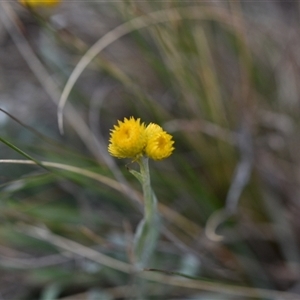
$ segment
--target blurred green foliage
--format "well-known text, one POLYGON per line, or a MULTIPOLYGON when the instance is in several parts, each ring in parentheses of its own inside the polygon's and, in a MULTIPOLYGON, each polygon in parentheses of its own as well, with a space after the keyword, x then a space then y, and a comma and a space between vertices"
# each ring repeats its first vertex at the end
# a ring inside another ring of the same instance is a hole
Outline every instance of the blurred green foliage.
MULTIPOLYGON (((283 2, 257 3, 224 2, 124 1, 115 3, 64 3, 54 11, 24 11, 11 4, 0 4, 3 8, 9 6, 16 11, 15 19, 4 19, 4 9, 0 16, 2 23, 13 22, 20 30, 10 26, 8 41, 2 42, 4 48, 18 47, 18 36, 29 40, 31 51, 61 90, 78 62, 95 41, 104 36, 89 27, 101 28, 101 17, 108 13, 113 19, 106 31, 134 18, 144 16, 160 10, 176 13, 181 17, 170 19, 167 13, 164 21, 132 32, 113 43, 97 55, 80 76, 68 99, 67 112, 71 105, 88 126, 89 144, 81 136, 79 119, 72 123, 65 117, 64 135, 60 135, 57 128, 56 106, 48 103, 51 95, 45 93, 44 111, 38 105, 40 97, 35 98, 37 109, 29 106, 30 118, 17 111, 14 115, 21 123, 9 118, 1 126, 1 139, 12 144, 1 144, 0 203, 0 269, 0 293, 4 299, 135 299, 135 276, 101 265, 87 249, 85 257, 79 249, 65 250, 61 237, 118 260, 120 264, 132 262, 132 236, 141 218, 142 202, 140 186, 127 169, 136 169, 135 162, 111 159, 107 152, 109 131, 119 118, 133 116, 159 124, 174 136, 176 150, 168 160, 150 163, 152 186, 158 198, 163 225, 161 237, 150 269, 158 269, 149 273, 176 276, 178 272, 199 280, 199 288, 188 288, 188 284, 179 287, 162 280, 155 283, 145 280, 149 299, 273 299, 287 296, 279 292, 296 292, 300 274, 298 203, 299 91, 297 86, 299 69, 298 37, 294 32, 299 19, 291 17, 289 22, 285 22, 287 16, 294 16, 283 2), (37 161, 62 164, 43 167, 4 161, 11 159, 30 160, 30 156, 37 161), (71 20, 78 26, 65 25, 69 10, 76 15, 76 9, 81 9, 86 19, 71 20), (30 230, 30 225, 45 231, 42 235, 30 230), (273 290, 272 298, 257 288, 273 290), (231 289, 223 290, 223 284, 230 284, 231 289), (214 285, 204 290, 206 281, 214 285), (252 288, 247 291, 238 289, 242 286, 252 288), (26 126, 36 129, 40 136, 26 126), (31 38, 38 31, 39 38, 31 38), (85 24, 80 32, 80 21, 85 24), (56 234, 59 245, 51 234, 56 234), (52 254, 59 260, 50 260, 52 254)), ((23 80, 34 86, 40 85, 24 63, 18 68, 25 74, 23 80)), ((27 65, 34 64, 28 53, 13 55, 28 57, 27 65)), ((295 11, 299 12, 299 4, 294 1, 295 11)))

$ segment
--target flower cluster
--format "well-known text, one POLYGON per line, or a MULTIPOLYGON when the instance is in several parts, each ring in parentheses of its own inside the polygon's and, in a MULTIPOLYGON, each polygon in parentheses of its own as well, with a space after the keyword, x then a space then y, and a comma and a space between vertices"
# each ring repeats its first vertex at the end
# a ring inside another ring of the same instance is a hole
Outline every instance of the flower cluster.
POLYGON ((132 158, 137 159, 142 156, 145 155, 154 160, 160 160, 166 158, 171 155, 174 150, 172 136, 166 132, 157 124, 151 123, 147 126, 138 119, 131 117, 129 119, 125 118, 124 121, 118 121, 118 125, 114 125, 114 129, 111 130, 108 150, 111 155, 118 158, 132 158))
POLYGON ((54 6, 60 3, 62 1, 60 0, 19 0, 19 2, 25 6, 35 7, 40 6, 40 7, 45 6, 54 6))

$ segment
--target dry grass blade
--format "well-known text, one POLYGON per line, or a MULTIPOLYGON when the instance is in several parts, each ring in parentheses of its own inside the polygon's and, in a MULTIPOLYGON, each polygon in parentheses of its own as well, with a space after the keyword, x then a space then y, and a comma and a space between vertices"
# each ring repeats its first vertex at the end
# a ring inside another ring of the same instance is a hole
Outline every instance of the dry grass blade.
POLYGON ((18 227, 17 226, 17 230, 39 239, 45 240, 54 245, 60 248, 71 252, 72 253, 88 258, 101 264, 114 269, 127 273, 133 272, 133 268, 130 265, 100 253, 90 248, 81 245, 75 242, 65 238, 53 234, 49 231, 38 227, 28 226, 22 224, 22 226, 18 227))
POLYGON ((208 7, 210 8, 195 6, 197 7, 177 8, 167 9, 154 12, 133 19, 120 25, 107 33, 96 42, 86 53, 80 60, 70 76, 65 86, 59 101, 58 110, 58 122, 60 131, 63 132, 63 111, 69 95, 78 78, 91 61, 104 49, 122 37, 134 31, 153 25, 164 22, 177 21, 184 19, 192 19, 199 20, 210 19, 222 22, 231 28, 235 25, 234 30, 239 33, 238 25, 237 27, 238 22, 233 25, 231 21, 231 17, 224 9, 208 7))
MULTIPOLYGON (((161 273, 149 271, 141 271, 143 272, 136 273, 136 275, 147 280, 157 282, 168 285, 192 289, 208 291, 237 296, 249 297, 258 299, 261 298, 277 298, 293 300, 300 299, 299 295, 291 293, 278 291, 245 287, 222 284, 199 280, 194 280, 185 278, 183 279, 177 277, 165 275, 161 273)), ((110 257, 92 249, 63 237, 56 235, 45 229, 28 225, 22 224, 16 227, 16 230, 32 237, 44 240, 61 249, 67 250, 71 253, 84 257, 101 264, 119 271, 131 274, 135 271, 132 266, 126 263, 110 257)))
MULTIPOLYGON (((20 53, 39 82, 53 103, 57 104, 60 95, 60 91, 56 83, 52 78, 42 63, 34 52, 26 39, 15 22, 16 17, 9 4, 10 3, 0 2, 1 9, 0 10, 0 19, 4 25, 18 49, 20 53)), ((72 106, 68 106, 67 119, 70 123, 86 146, 89 150, 99 162, 103 162, 104 159, 101 153, 97 140, 93 135, 82 118, 81 117, 72 106)))
MULTIPOLYGON (((126 195, 128 190, 130 190, 130 194, 134 195, 134 199, 140 204, 143 202, 141 194, 137 191, 117 181, 97 173, 81 168, 64 164, 52 162, 43 161, 40 163, 46 167, 55 168, 75 173, 90 178, 108 186, 117 191, 126 195)), ((196 224, 182 216, 180 214, 166 206, 160 203, 158 205, 159 210, 168 221, 174 223, 191 236, 196 236, 201 232, 201 228, 196 224)), ((26 160, 18 160, 0 159, 0 163, 13 164, 20 164, 35 165, 34 161, 26 160)))
MULTIPOLYGON (((122 184, 114 180, 100 174, 77 167, 72 166, 64 164, 52 162, 48 162, 42 161, 41 163, 43 166, 55 168, 62 170, 64 170, 83 175, 84 176, 93 179, 106 185, 122 193, 124 193, 124 189, 126 189, 129 187, 126 187, 122 184)), ((9 160, 1 159, 0 163, 2 163, 23 164, 34 165, 35 163, 29 160, 9 160)))
MULTIPOLYGON (((34 52, 23 34, 15 23, 14 18, 14 14, 9 5, 9 3, 0 3, 4 10, 0 10, 0 14, 3 23, 12 38, 20 53, 52 101, 57 105, 60 94, 60 91, 55 81, 51 77, 42 63, 34 52)), ((99 163, 105 163, 110 169, 114 175, 123 186, 128 197, 136 200, 134 194, 131 194, 127 187, 125 178, 124 178, 114 162, 106 153, 106 147, 98 140, 77 111, 69 104, 66 116, 68 121, 75 130, 80 138, 99 163)))

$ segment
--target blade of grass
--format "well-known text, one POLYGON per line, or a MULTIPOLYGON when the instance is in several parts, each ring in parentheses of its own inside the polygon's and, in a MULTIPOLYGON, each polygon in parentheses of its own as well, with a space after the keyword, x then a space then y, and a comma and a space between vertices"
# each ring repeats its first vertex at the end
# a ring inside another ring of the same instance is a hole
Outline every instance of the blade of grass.
POLYGON ((0 141, 18 153, 27 158, 31 161, 38 165, 44 169, 51 172, 51 170, 47 168, 47 167, 37 160, 31 156, 26 153, 22 150, 5 139, 1 137, 0 136, 0 141))
POLYGON ((231 21, 232 16, 228 14, 226 10, 215 7, 215 8, 210 7, 208 8, 195 6, 197 7, 175 8, 157 11, 135 18, 120 25, 107 33, 96 42, 86 53, 80 60, 73 71, 68 80, 61 95, 58 106, 58 121, 60 132, 63 132, 63 111, 69 95, 78 78, 93 59, 103 50, 117 40, 133 31, 164 22, 177 21, 183 18, 199 20, 200 19, 214 19, 224 23, 230 28, 235 30, 238 34, 238 26, 235 26, 231 21))
MULTIPOLYGON (((141 272, 136 273, 136 275, 147 280, 156 282, 167 285, 178 286, 185 288, 216 292, 231 295, 240 296, 258 299, 267 298, 276 298, 278 297, 284 299, 300 299, 298 294, 273 290, 262 289, 231 285, 204 280, 182 279, 173 276, 169 276, 151 271, 146 270, 141 272)), ((132 266, 122 261, 110 257, 76 242, 52 233, 49 230, 25 224, 21 224, 15 227, 15 230, 29 236, 46 241, 51 244, 59 248, 69 251, 69 252, 89 259, 96 262, 119 271, 130 274, 134 271, 132 266)))
MULTIPOLYGON (((108 186, 117 191, 124 194, 124 185, 112 179, 102 175, 82 168, 59 163, 43 161, 41 163, 45 166, 51 168, 55 168, 71 172, 90 178, 108 186)), ((197 236, 197 234, 201 232, 201 228, 196 224, 190 220, 189 220, 170 208, 165 205, 158 203, 159 210, 163 215, 166 219, 173 223, 175 223, 190 236, 197 236)), ((0 159, 0 163, 17 164, 25 164, 34 165, 36 162, 29 160, 18 160, 0 159)), ((142 195, 137 191, 132 188, 130 188, 130 192, 136 195, 135 199, 138 203, 142 204, 142 195)), ((130 187, 125 187, 128 189, 130 187)))

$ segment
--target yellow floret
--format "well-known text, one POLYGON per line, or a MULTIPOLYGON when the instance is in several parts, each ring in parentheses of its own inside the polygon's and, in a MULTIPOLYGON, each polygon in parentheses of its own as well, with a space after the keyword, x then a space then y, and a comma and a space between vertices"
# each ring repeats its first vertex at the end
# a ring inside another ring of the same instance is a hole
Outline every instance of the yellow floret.
POLYGON ((135 119, 131 116, 129 119, 125 118, 123 122, 118 120, 118 125, 115 125, 113 130, 111 130, 110 138, 109 143, 108 150, 111 155, 118 158, 137 158, 143 155, 143 152, 147 142, 144 123, 140 123, 140 119, 135 119))
POLYGON ((147 144, 145 150, 146 155, 150 158, 154 160, 160 160, 169 157, 172 153, 175 148, 173 146, 174 142, 171 135, 164 131, 163 130, 159 125, 152 123, 151 123, 147 126, 146 130, 147 138, 147 144))
POLYGON ((60 3, 62 1, 60 0, 19 0, 19 2, 25 6, 37 7, 38 6, 42 7, 43 6, 54 6, 60 3))

